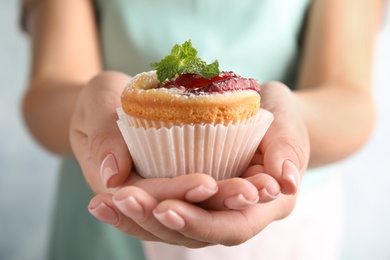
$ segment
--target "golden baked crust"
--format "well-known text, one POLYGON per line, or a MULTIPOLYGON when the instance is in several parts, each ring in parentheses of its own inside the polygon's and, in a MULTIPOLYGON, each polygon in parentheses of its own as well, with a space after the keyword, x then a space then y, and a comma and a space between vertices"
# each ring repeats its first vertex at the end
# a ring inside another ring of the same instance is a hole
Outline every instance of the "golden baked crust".
POLYGON ((121 97, 122 107, 125 113, 132 116, 149 120, 154 120, 184 123, 226 123, 231 122, 233 123, 250 118, 258 112, 260 105, 260 96, 256 91, 250 90, 243 90, 229 91, 221 94, 217 93, 213 93, 205 95, 184 94, 184 90, 178 89, 155 88, 159 82, 155 71, 150 71, 136 75, 129 83, 124 90, 121 97))

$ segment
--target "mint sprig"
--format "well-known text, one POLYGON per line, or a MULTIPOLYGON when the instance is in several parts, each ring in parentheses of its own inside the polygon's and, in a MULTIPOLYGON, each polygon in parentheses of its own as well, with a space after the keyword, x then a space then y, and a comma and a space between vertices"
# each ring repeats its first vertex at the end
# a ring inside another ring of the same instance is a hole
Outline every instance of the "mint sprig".
POLYGON ((151 67, 157 71, 157 77, 160 82, 173 79, 176 75, 187 74, 196 74, 208 79, 213 77, 219 75, 220 71, 219 68, 219 64, 217 60, 210 64, 208 64, 197 56, 198 51, 192 46, 191 39, 181 45, 177 44, 171 49, 171 53, 165 57, 159 62, 151 63, 151 67))

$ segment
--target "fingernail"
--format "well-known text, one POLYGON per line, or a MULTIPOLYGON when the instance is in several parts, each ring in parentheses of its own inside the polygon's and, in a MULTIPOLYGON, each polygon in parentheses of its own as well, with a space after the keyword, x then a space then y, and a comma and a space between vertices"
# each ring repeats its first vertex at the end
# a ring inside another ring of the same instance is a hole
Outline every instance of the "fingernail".
POLYGON ((131 196, 129 196, 124 199, 120 200, 118 200, 114 198, 113 201, 114 203, 121 212, 132 219, 136 221, 140 221, 144 219, 145 217, 145 211, 141 204, 137 201, 135 197, 131 196))
POLYGON ((96 218, 101 221, 115 226, 119 223, 119 217, 117 213, 105 203, 100 203, 96 208, 88 207, 89 212, 96 218))
POLYGON ((258 193, 259 193, 259 201, 265 203, 263 202, 268 202, 273 200, 276 199, 279 193, 274 195, 270 194, 268 190, 266 188, 262 188, 258 193))
POLYGON ((300 175, 299 171, 293 162, 289 160, 285 160, 284 164, 283 162, 282 174, 282 178, 287 181, 290 185, 290 187, 288 187, 288 189, 287 193, 295 195, 294 194, 298 191, 300 180, 300 175))
POLYGON ((185 222, 183 218, 173 210, 169 210, 161 213, 157 213, 155 210, 153 213, 157 220, 165 226, 171 229, 175 230, 179 230, 185 227, 185 222))
POLYGON ((235 209, 240 210, 238 209, 243 209, 254 204, 258 202, 259 198, 258 196, 256 199, 256 200, 251 201, 245 198, 242 194, 238 194, 225 199, 224 204, 227 208, 231 209, 235 209))
POLYGON ((117 162, 114 155, 112 153, 108 153, 110 154, 107 154, 103 161, 101 165, 100 172, 101 178, 106 188, 110 188, 110 182, 113 176, 114 176, 119 173, 117 162))
POLYGON ((200 185, 187 192, 185 196, 186 199, 193 202, 197 202, 202 201, 207 198, 213 195, 218 191, 218 187, 210 188, 203 186, 205 185, 200 185))

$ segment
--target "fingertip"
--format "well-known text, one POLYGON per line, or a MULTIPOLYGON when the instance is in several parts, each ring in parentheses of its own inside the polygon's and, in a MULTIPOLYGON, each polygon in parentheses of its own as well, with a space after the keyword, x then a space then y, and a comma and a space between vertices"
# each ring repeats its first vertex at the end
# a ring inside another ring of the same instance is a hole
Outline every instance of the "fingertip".
POLYGON ((218 190, 218 186, 217 182, 214 178, 207 174, 201 173, 193 173, 191 174, 187 174, 175 177, 169 180, 169 184, 173 187, 177 187, 176 190, 176 194, 175 198, 181 197, 188 201, 193 202, 198 202, 203 201, 207 199, 216 194, 218 190))
POLYGON ((168 210, 163 212, 158 212, 158 210, 153 210, 153 214, 158 221, 165 226, 173 230, 179 230, 183 229, 186 225, 185 219, 181 216, 175 211, 171 209, 168 210))
POLYGON ((299 188, 300 180, 300 173, 298 169, 293 162, 288 159, 284 161, 282 168, 282 179, 284 182, 282 186, 282 193, 289 195, 289 194, 294 195, 296 194, 299 188))
POLYGON ((100 169, 100 174, 103 184, 107 188, 114 188, 119 186, 123 184, 128 177, 129 176, 132 163, 130 158, 124 158, 119 161, 113 152, 108 152, 105 156, 101 164, 100 169))
POLYGON ((116 158, 115 157, 113 153, 108 153, 104 158, 101 164, 100 169, 100 175, 103 183, 106 188, 110 188, 112 181, 117 174, 119 174, 119 169, 116 158))
POLYGON ((119 217, 115 210, 107 205, 107 204, 103 202, 101 203, 95 207, 88 207, 89 212, 96 218, 101 221, 111 225, 115 226, 119 224, 119 217))
POLYGON ((116 198, 113 198, 113 201, 117 208, 124 214, 132 219, 136 221, 142 221, 146 216, 146 212, 143 206, 135 197, 130 195, 120 200, 116 198))
POLYGON ((259 173, 257 174, 247 178, 247 180, 251 182, 258 190, 259 200, 259 202, 264 203, 271 201, 277 198, 280 193, 281 189, 279 184, 277 180, 271 176, 267 174, 263 173, 259 173))
POLYGON ((300 154, 302 150, 301 150, 294 139, 289 138, 285 138, 270 145, 265 155, 265 173, 270 175, 277 180, 280 186, 281 193, 287 195, 295 195, 298 191, 300 183, 300 172, 298 169, 297 165, 302 165, 304 161, 304 156, 300 154))
POLYGON ((247 180, 242 178, 233 178, 224 180, 218 182, 218 189, 216 193, 208 199, 203 201, 199 204, 203 208, 207 209, 221 211, 219 210, 242 209, 248 207, 258 202, 259 197, 257 187, 247 180))
POLYGON ((119 214, 118 213, 114 208, 111 201, 107 196, 111 196, 107 194, 102 194, 94 197, 90 202, 88 206, 88 210, 90 213, 92 215, 99 220, 108 224, 115 226, 119 224, 120 220, 119 214))
POLYGON ((241 210, 251 206, 255 204, 260 200, 259 196, 256 196, 255 199, 251 200, 246 198, 243 194, 240 193, 232 196, 225 199, 223 203, 228 209, 237 210, 241 210))
POLYGON ((217 193, 218 189, 219 188, 215 185, 214 187, 208 187, 204 185, 200 185, 188 191, 185 195, 185 199, 192 202, 200 202, 205 200, 217 193))

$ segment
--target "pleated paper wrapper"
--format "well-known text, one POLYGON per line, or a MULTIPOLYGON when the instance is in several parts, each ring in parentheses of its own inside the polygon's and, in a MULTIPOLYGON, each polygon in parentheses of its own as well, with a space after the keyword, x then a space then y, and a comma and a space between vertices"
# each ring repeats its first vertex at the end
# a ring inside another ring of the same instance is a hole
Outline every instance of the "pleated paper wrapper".
POLYGON ((137 173, 146 178, 168 178, 191 173, 207 173, 217 180, 221 180, 240 176, 248 166, 260 142, 273 120, 273 114, 261 108, 257 115, 247 121, 234 124, 172 124, 163 122, 139 119, 125 114, 121 107, 117 111, 119 118, 117 123, 130 152, 137 173))

